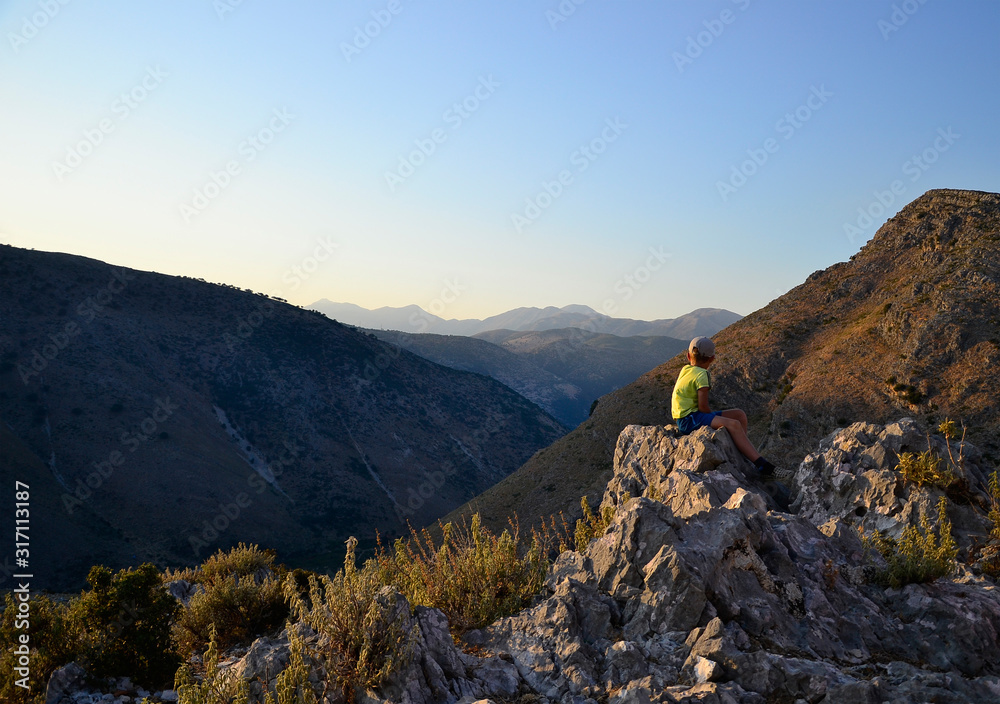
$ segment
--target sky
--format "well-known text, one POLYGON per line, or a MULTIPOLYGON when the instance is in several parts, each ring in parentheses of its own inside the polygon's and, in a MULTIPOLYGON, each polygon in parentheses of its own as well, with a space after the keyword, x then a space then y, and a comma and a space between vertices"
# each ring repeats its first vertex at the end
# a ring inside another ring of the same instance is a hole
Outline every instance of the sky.
POLYGON ((178 0, 168 3, 72 0, 0 1, 0 243, 87 256, 118 265, 233 284, 306 305, 320 298, 372 307, 415 304, 448 318, 483 318, 519 306, 583 304, 617 317, 668 319, 703 306, 749 314, 798 284, 814 271, 848 259, 901 207, 932 187, 1000 191, 1000 4, 991 0, 739 0, 669 1, 532 0, 527 2, 178 0))

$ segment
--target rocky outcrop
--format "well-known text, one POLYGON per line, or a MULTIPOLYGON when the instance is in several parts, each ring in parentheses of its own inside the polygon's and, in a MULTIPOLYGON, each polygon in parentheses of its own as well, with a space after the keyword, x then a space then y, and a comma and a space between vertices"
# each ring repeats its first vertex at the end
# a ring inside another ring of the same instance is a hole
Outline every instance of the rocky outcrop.
MULTIPOLYGON (((855 530, 833 504, 804 516, 769 511, 765 494, 747 478, 744 464, 725 432, 703 429, 683 439, 664 427, 630 427, 622 431, 616 451, 615 474, 603 499, 616 510, 611 526, 582 552, 565 552, 551 568, 548 597, 533 607, 468 636, 468 642, 510 657, 528 688, 549 701, 676 702, 689 701, 770 702, 1000 701, 1000 599, 991 584, 945 580, 888 591, 865 583, 863 548, 855 530)), ((832 438, 821 454, 834 450, 874 458, 870 471, 888 471, 889 457, 914 441, 908 421, 880 428, 855 425, 832 438)), ((819 466, 815 456, 800 467, 795 482, 801 493, 819 466)), ((801 494, 797 505, 822 506, 822 499, 811 505, 801 494)), ((915 497, 909 511, 915 515, 921 503, 915 497)))
POLYGON ((145 702, 152 704, 177 702, 178 697, 174 690, 166 690, 151 692, 136 685, 127 677, 107 680, 102 683, 93 682, 84 668, 74 661, 57 669, 50 675, 47 685, 44 704, 129 704, 145 702))
MULTIPOLYGON (((795 476, 796 497, 791 510, 819 527, 835 519, 868 532, 878 530, 898 539, 906 525, 919 526, 922 516, 936 516, 936 504, 946 492, 933 486, 920 487, 905 481, 896 469, 901 454, 922 452, 930 449, 947 461, 949 450, 943 438, 923 434, 913 419, 905 419, 883 426, 860 422, 835 432, 819 442, 819 451, 806 456, 795 476)), ((956 460, 953 470, 957 477, 964 503, 950 502, 948 512, 955 536, 961 546, 968 546, 974 536, 989 534, 988 523, 982 509, 988 475, 981 452, 969 442, 952 442, 951 454, 956 460)))

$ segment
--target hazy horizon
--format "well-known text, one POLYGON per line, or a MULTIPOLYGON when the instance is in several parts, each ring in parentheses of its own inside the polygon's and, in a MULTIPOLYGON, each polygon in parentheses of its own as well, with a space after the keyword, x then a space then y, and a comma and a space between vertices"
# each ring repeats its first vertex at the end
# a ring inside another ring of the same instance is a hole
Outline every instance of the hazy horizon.
MULTIPOLYGON (((563 305, 541 305, 521 306, 514 308, 497 311, 481 317, 469 318, 451 318, 440 316, 445 320, 465 320, 470 319, 483 320, 522 308, 544 310, 551 308, 562 310, 572 307, 585 304, 568 303, 563 305)), ((304 307, 310 307, 324 301, 336 305, 348 305, 357 306, 367 311, 372 312, 386 308, 396 310, 404 309, 414 305, 430 315, 436 315, 431 311, 414 303, 402 305, 389 305, 376 308, 368 308, 349 301, 336 301, 326 298, 320 298, 304 307)), ((675 318, 700 309, 692 309, 673 316, 665 316, 665 318, 675 318)), ((731 309, 722 308, 743 317, 747 315, 731 309)), ((589 306, 585 306, 593 312, 604 315, 599 311, 594 309, 589 306)), ((636 318, 636 320, 649 321, 645 319, 636 318)), ((610 316, 614 317, 628 317, 626 316, 610 316)))

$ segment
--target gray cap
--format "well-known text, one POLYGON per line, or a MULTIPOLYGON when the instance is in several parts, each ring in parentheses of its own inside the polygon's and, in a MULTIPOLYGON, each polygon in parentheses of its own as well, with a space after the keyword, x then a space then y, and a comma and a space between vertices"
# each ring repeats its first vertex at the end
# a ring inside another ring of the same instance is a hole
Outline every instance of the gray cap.
POLYGON ((695 338, 690 342, 688 350, 691 354, 697 353, 706 358, 710 358, 715 356, 715 343, 708 337, 701 336, 695 338))

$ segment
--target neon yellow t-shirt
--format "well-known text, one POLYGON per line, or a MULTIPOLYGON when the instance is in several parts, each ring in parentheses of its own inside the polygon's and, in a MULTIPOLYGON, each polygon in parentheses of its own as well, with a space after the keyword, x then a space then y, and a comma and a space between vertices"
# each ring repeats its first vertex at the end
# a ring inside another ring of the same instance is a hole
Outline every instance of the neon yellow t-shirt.
POLYGON ((698 390, 711 386, 708 370, 697 366, 685 365, 679 374, 672 396, 672 415, 675 420, 682 418, 699 409, 698 404, 698 390))

